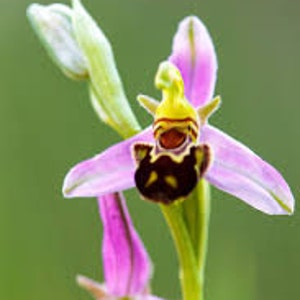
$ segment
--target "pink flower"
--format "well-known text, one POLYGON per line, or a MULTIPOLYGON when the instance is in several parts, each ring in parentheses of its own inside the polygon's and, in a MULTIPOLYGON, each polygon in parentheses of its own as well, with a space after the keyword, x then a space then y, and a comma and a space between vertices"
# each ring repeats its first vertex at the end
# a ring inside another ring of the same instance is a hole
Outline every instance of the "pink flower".
MULTIPOLYGON (((206 180, 219 189, 239 198, 253 207, 268 214, 291 214, 294 209, 294 199, 289 187, 279 172, 273 167, 241 143, 210 124, 206 123, 201 128, 199 134, 200 138, 199 142, 207 144, 212 148, 214 160, 205 175, 206 180)), ((82 162, 73 167, 67 175, 64 182, 63 191, 66 197, 95 197, 124 190, 135 186, 134 175, 136 167, 131 152, 132 145, 137 142, 154 143, 152 128, 150 127, 140 133, 109 148, 95 157, 82 162)), ((173 49, 169 59, 179 70, 183 78, 185 89, 185 96, 196 109, 208 103, 213 97, 217 74, 217 60, 212 40, 204 24, 196 17, 191 16, 184 19, 180 24, 173 42, 173 49)))
POLYGON ((103 224, 103 233, 102 256, 104 268, 104 276, 105 280, 104 284, 100 284, 84 276, 78 276, 77 279, 78 284, 89 291, 97 300, 121 299, 152 300, 158 300, 160 299, 149 294, 149 283, 151 275, 151 263, 147 252, 143 244, 134 227, 127 209, 125 199, 122 194, 117 193, 113 194, 108 194, 98 198, 100 214, 103 224))

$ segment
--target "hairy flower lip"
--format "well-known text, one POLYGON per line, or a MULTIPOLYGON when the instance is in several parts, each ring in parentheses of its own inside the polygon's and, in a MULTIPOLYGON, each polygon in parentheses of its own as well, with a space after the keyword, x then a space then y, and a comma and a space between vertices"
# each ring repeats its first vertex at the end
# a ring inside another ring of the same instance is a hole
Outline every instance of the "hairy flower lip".
MULTIPOLYGON (((242 200, 257 209, 268 214, 291 214, 294 210, 294 199, 289 187, 279 172, 244 145, 224 133, 218 129, 206 123, 202 126, 200 134, 200 142, 211 146, 214 156, 214 162, 204 177, 214 186, 242 200)), ((131 145, 137 142, 154 143, 153 137, 151 133, 151 127, 133 137, 111 147, 96 157, 78 164, 66 176, 63 189, 66 197, 91 197, 134 187, 133 177, 135 168, 131 155, 131 145)), ((216 80, 217 62, 213 44, 205 25, 197 18, 193 16, 184 19, 180 24, 173 42, 173 50, 169 60, 176 65, 182 75, 186 89, 186 95, 194 107, 201 107, 211 100, 216 80)))

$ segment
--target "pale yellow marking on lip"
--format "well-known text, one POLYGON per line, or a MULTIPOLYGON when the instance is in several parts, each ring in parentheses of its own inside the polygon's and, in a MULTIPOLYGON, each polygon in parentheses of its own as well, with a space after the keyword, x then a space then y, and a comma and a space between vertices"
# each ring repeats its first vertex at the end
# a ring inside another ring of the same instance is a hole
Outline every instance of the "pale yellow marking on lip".
POLYGON ((164 179, 166 183, 174 189, 177 189, 178 187, 178 182, 175 176, 169 175, 167 176, 165 176, 164 179))
POLYGON ((157 181, 158 177, 158 176, 157 172, 153 171, 152 170, 147 181, 145 185, 146 189, 148 187, 156 181, 157 181))

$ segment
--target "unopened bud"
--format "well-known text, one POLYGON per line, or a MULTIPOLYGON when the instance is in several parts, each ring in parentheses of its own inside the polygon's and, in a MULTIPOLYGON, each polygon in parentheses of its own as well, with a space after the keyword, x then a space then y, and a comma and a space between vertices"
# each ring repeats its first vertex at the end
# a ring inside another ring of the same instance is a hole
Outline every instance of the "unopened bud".
POLYGON ((112 127, 124 137, 128 137, 137 133, 141 129, 131 109, 127 98, 116 66, 112 49, 109 41, 101 29, 83 6, 79 0, 73 0, 73 21, 75 36, 87 61, 88 68, 91 87, 91 93, 93 106, 101 119, 112 127))
POLYGON ((31 4, 27 10, 27 16, 34 30, 51 58, 57 66, 61 69, 64 74, 72 79, 84 79, 88 78, 88 71, 84 56, 76 40, 72 23, 72 10, 68 6, 61 4, 54 4, 47 6, 36 4, 31 4))

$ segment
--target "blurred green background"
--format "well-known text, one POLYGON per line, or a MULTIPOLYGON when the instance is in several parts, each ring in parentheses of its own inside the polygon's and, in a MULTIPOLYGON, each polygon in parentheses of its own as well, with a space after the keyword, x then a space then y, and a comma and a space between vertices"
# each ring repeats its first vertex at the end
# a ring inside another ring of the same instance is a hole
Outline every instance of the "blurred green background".
MULTIPOLYGON (((76 286, 74 278, 78 272, 101 281, 102 273, 100 252, 101 226, 95 199, 82 199, 64 200, 60 192, 64 176, 72 165, 99 152, 120 139, 114 132, 99 122, 89 103, 86 84, 67 80, 48 58, 26 20, 25 11, 31 0, 0 0, 0 167, 0 299, 17 300, 90 299, 89 295, 76 286)), ((84 0, 84 4, 101 25, 113 44, 115 55, 130 101, 142 124, 147 126, 152 120, 136 103, 135 96, 141 92, 158 97, 153 85, 153 79, 158 63, 169 55, 173 35, 179 21, 188 14, 196 14, 205 21, 214 39, 219 61, 219 75, 216 93, 223 96, 223 107, 212 120, 214 124, 242 141, 279 169, 291 185, 295 198, 299 198, 299 140, 300 20, 300 2, 281 0, 228 0, 190 1, 168 0, 84 0)), ((297 211, 293 217, 266 216, 232 197, 213 189, 213 195, 206 291, 208 300, 278 300, 299 298, 300 247, 300 217, 297 211)), ((153 287, 154 293, 170 299, 179 299, 180 291, 177 276, 177 260, 170 237, 158 207, 140 200, 134 190, 126 193, 132 215, 155 264, 153 287)), ((52 2, 44 0, 39 3, 48 4, 52 2)))

